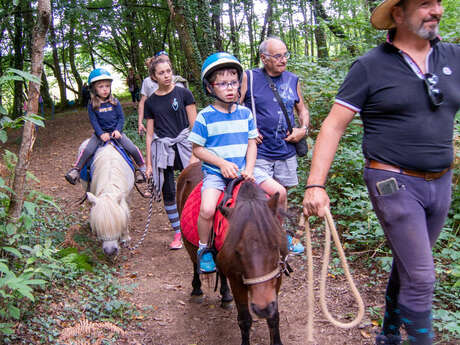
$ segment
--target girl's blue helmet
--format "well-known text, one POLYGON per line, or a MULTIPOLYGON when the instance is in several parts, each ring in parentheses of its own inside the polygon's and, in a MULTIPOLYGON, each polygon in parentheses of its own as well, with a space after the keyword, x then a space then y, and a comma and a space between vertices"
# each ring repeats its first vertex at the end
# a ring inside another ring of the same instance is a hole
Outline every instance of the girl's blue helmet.
POLYGON ((213 54, 206 58, 203 64, 201 71, 201 81, 206 93, 209 94, 207 86, 209 86, 209 82, 208 78, 213 72, 219 69, 226 68, 236 68, 238 75, 238 79, 241 81, 243 70, 243 68, 237 58, 230 54, 225 52, 219 52, 213 54))
POLYGON ((90 74, 88 78, 88 83, 91 88, 91 84, 97 81, 102 80, 108 80, 112 81, 114 79, 113 78, 110 73, 106 70, 102 68, 96 68, 98 69, 94 69, 90 74))

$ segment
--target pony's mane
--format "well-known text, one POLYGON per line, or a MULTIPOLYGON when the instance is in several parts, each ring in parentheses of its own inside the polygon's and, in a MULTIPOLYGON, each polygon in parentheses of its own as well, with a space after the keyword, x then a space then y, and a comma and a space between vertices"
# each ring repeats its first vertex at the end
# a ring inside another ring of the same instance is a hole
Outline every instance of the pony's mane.
POLYGON ((111 144, 106 144, 105 146, 97 151, 93 163, 93 173, 91 185, 95 195, 98 195, 102 193, 129 193, 131 183, 129 183, 129 178, 133 179, 133 174, 130 168, 124 159, 116 149, 111 144))
POLYGON ((229 228, 224 246, 226 250, 232 251, 238 244, 243 235, 244 230, 248 224, 252 224, 251 231, 256 231, 255 236, 262 247, 269 248, 281 248, 282 231, 280 223, 268 206, 268 199, 262 189, 252 182, 243 182, 241 186, 236 200, 235 207, 229 219, 229 228))
POLYGON ((117 239, 124 230, 128 228, 130 213, 127 201, 134 182, 134 176, 129 166, 117 150, 112 145, 108 144, 96 152, 92 166, 93 172, 91 184, 91 192, 100 200, 91 208, 90 215, 91 228, 96 231, 99 237, 104 240, 110 240, 117 239))

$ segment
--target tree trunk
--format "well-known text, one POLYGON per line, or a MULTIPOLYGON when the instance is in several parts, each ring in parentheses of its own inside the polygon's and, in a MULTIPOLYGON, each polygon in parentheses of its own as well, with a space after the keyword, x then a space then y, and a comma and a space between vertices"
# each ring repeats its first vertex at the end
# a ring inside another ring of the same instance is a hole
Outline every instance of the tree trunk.
MULTIPOLYGON (((23 20, 21 14, 22 2, 20 1, 15 9, 14 20, 14 34, 13 38, 14 56, 14 63, 13 65, 15 69, 22 70, 23 68, 24 55, 23 54, 23 20)), ((23 82, 19 80, 14 80, 14 89, 13 112, 13 119, 21 116, 23 112, 23 104, 24 100, 23 95, 23 82)))
MULTIPOLYGON (((259 45, 268 37, 272 34, 272 19, 273 9, 272 4, 273 0, 268 0, 267 3, 268 3, 267 10, 264 17, 264 23, 261 32, 260 36, 259 45)), ((257 57, 256 61, 257 61, 259 57, 259 53, 257 50, 257 57)))
POLYGON ((308 34, 308 20, 307 15, 306 6, 304 1, 300 1, 300 5, 303 18, 303 24, 304 46, 304 54, 305 56, 309 56, 308 34))
POLYGON ((250 62, 252 68, 252 66, 256 66, 258 65, 258 61, 256 50, 257 52, 257 47, 255 47, 254 31, 253 24, 254 8, 253 1, 251 0, 246 0, 242 3, 244 3, 244 11, 245 13, 248 26, 248 33, 250 48, 250 62))
MULTIPOLYGON (((82 80, 75 63, 76 50, 75 49, 75 30, 77 23, 75 15, 72 15, 70 20, 69 41, 69 50, 68 48, 70 66, 71 68, 72 74, 77 84, 78 92, 78 99, 81 94, 83 84, 82 80)), ((75 0, 71 1, 72 6, 77 7, 75 0)))
POLYGON ((67 103, 66 89, 64 80, 61 71, 59 60, 58 52, 56 42, 56 36, 53 21, 53 16, 50 23, 50 43, 52 48, 52 52, 54 67, 53 72, 58 84, 59 89, 60 93, 60 101, 61 105, 66 105, 67 103))
POLYGON ((212 17, 211 21, 214 34, 214 45, 216 50, 219 51, 223 51, 223 47, 221 33, 221 29, 220 16, 219 16, 222 10, 221 5, 222 0, 211 0, 211 5, 212 17))
MULTIPOLYGON (((347 36, 343 30, 338 25, 333 23, 333 22, 327 14, 322 4, 321 0, 307 0, 312 4, 314 13, 317 20, 316 21, 318 24, 318 17, 324 20, 326 24, 329 29, 336 37, 341 39, 346 40, 346 44, 348 49, 353 56, 359 55, 359 49, 353 44, 348 40, 347 36)), ((319 47, 318 50, 319 52, 319 47)))
POLYGON ((53 101, 50 94, 49 89, 49 85, 48 83, 46 74, 44 69, 43 69, 41 77, 42 83, 40 86, 40 94, 42 97, 44 105, 51 107, 53 101))
POLYGON ((137 64, 139 60, 139 44, 138 40, 136 36, 135 29, 137 25, 136 13, 136 9, 132 6, 137 4, 137 0, 125 0, 126 10, 126 18, 128 25, 126 26, 127 34, 129 40, 128 44, 129 50, 128 56, 128 60, 135 72, 135 74, 138 69, 137 64))
POLYGON ((320 21, 318 17, 318 12, 314 9, 313 14, 316 23, 314 31, 315 39, 317 46, 317 54, 318 58, 320 61, 320 63, 324 63, 326 59, 328 59, 327 37, 321 25, 320 21))
POLYGON ((228 17, 229 15, 230 31, 230 40, 232 44, 233 55, 237 57, 239 60, 239 39, 236 26, 235 27, 234 9, 234 5, 232 0, 228 1, 229 10, 228 17))
MULTIPOLYGON (((15 174, 13 184, 14 195, 12 195, 9 211, 9 218, 14 220, 20 217, 24 201, 24 194, 26 179, 26 175, 30 162, 32 151, 36 136, 35 126, 31 121, 26 121, 24 126, 22 140, 17 163, 15 169, 15 174)), ((43 68, 44 47, 47 33, 51 18, 51 11, 50 0, 38 0, 38 11, 37 20, 33 31, 33 35, 31 57, 31 74, 40 78, 43 68)), ((29 82, 29 89, 27 109, 37 114, 38 110, 39 85, 33 82, 29 82)))
POLYGON ((178 33, 182 49, 190 67, 192 79, 191 81, 196 87, 196 89, 201 91, 199 95, 199 100, 204 102, 204 95, 202 90, 200 78, 201 70, 201 58, 199 54, 198 48, 194 44, 195 41, 188 31, 185 18, 183 13, 183 6, 176 1, 171 0, 167 0, 171 15, 177 31, 178 33))

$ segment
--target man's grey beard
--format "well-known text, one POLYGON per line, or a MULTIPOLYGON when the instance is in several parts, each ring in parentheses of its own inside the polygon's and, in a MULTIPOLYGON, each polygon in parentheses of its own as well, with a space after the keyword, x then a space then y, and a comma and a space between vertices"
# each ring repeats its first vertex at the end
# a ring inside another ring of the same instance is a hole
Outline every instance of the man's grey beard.
POLYGON ((418 28, 415 32, 418 36, 426 40, 432 40, 436 38, 438 34, 439 29, 439 25, 435 25, 437 26, 433 29, 428 30, 426 29, 422 26, 418 28))
MULTIPOLYGON (((432 40, 436 38, 438 34, 439 28, 439 19, 441 18, 438 18, 438 22, 434 28, 430 26, 427 30, 424 25, 428 20, 424 21, 418 26, 417 26, 410 21, 410 20, 406 19, 406 24, 409 30, 411 31, 421 38, 427 40, 432 40)), ((437 19, 432 17, 430 20, 435 19, 437 19)))

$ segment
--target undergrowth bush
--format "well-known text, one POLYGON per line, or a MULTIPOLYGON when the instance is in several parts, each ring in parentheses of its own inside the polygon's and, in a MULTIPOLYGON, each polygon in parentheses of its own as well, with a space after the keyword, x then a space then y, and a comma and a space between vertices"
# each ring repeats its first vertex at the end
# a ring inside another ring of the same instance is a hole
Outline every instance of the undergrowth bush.
MULTIPOLYGON (((81 244, 82 249, 60 247, 65 240, 65 236, 69 226, 80 223, 64 215, 51 197, 33 190, 27 192, 23 210, 19 219, 12 221, 7 218, 11 192, 10 181, 0 177, 0 344, 30 344, 30 340, 42 344, 57 344, 60 330, 64 325, 71 325, 82 319, 89 320, 102 320, 123 323, 137 313, 131 305, 119 298, 121 288, 116 279, 116 268, 107 265, 104 261, 99 259, 100 250, 88 232, 79 234, 74 238, 76 245, 81 244)), ((10 171, 9 177, 13 176, 17 156, 6 150, 3 156, 6 168, 10 171)), ((29 181, 36 178, 29 173, 29 181)))

